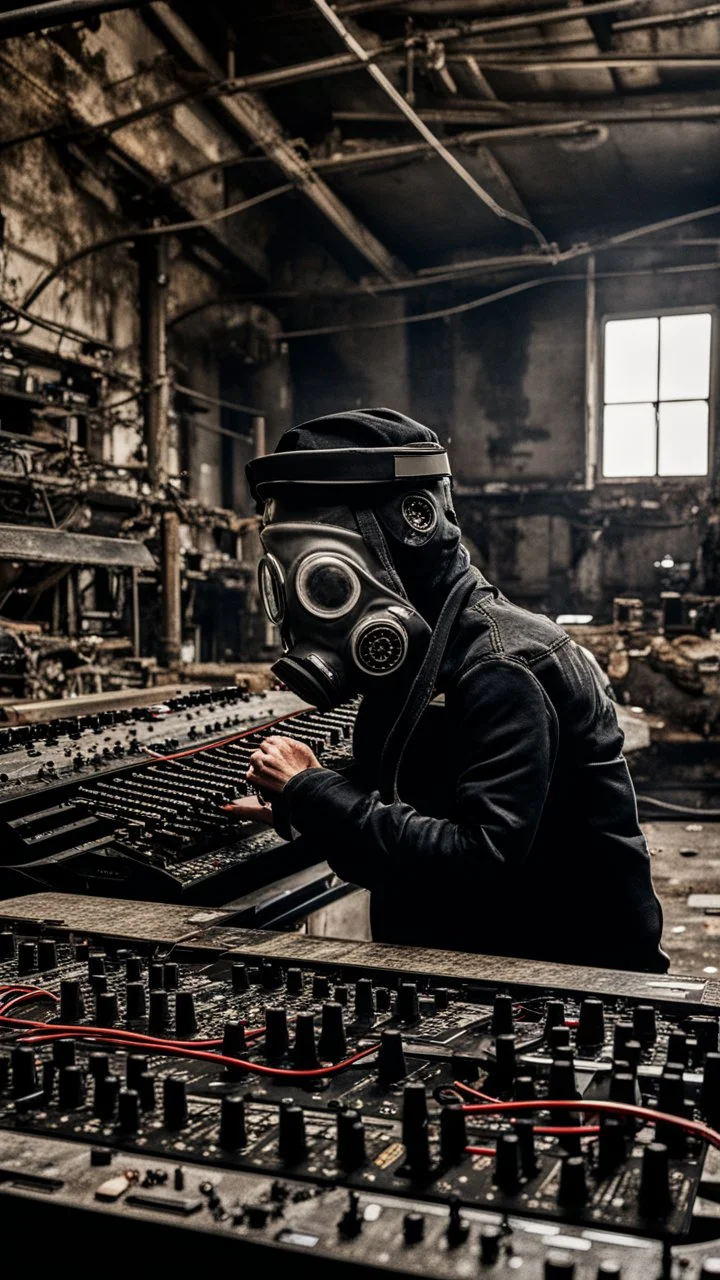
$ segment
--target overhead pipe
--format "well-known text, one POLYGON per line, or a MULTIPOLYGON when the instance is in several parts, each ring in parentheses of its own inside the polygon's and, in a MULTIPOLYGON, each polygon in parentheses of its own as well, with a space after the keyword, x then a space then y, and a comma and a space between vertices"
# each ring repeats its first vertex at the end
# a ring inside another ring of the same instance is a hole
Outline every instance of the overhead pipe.
POLYGON ((47 3, 27 6, 0 14, 0 40, 25 35, 63 25, 85 20, 107 12, 131 9, 143 7, 147 0, 53 0, 47 3))

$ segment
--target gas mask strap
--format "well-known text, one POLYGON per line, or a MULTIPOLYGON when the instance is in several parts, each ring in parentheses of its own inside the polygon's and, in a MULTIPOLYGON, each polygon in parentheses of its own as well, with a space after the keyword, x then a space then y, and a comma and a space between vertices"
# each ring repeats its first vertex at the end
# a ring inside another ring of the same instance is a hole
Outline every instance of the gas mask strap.
POLYGON ((379 773, 379 792, 384 803, 391 803, 397 800, 397 777, 404 752, 411 735, 432 698, 441 664, 452 629, 471 592, 478 584, 479 576, 474 568, 469 567, 453 587, 446 599, 431 637, 427 652, 398 717, 388 735, 381 757, 379 773))
POLYGON ((355 509, 354 514, 359 531, 365 543, 374 553, 382 565, 389 579, 392 589, 400 595, 402 599, 407 599, 407 593, 394 565, 383 531, 372 509, 355 509))

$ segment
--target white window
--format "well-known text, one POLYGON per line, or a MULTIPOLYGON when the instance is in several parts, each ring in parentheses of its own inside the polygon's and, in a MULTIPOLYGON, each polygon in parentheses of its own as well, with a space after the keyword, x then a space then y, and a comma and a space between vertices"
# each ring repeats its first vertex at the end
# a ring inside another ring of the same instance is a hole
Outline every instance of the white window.
POLYGON ((613 319, 605 321, 602 456, 602 477, 624 479, 660 476, 706 476, 709 470, 709 409, 712 338, 712 315, 708 312, 693 312, 628 319, 613 319))

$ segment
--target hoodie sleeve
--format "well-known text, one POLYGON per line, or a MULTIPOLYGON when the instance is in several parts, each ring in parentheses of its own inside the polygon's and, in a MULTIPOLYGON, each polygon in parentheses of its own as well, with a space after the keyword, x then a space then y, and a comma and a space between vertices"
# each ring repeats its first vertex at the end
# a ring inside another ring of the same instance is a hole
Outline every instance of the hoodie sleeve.
POLYGON ((497 657, 477 664, 463 676, 448 700, 449 730, 459 764, 454 796, 454 813, 446 819, 425 816, 403 802, 384 804, 376 791, 369 793, 329 769, 312 769, 297 775, 284 787, 276 805, 291 826, 313 841, 336 872, 344 878, 373 890, 389 874, 424 873, 424 868, 450 864, 458 871, 464 867, 490 874, 521 865, 532 845, 551 779, 557 743, 557 720, 540 684, 528 668, 515 660, 497 657))

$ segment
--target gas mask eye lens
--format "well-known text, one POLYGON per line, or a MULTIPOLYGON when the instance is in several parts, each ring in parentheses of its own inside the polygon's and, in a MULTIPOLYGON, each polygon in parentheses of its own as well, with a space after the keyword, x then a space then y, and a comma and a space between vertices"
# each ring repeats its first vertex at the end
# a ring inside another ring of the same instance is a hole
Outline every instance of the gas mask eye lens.
POLYGON ((367 619, 357 627, 352 638, 352 650, 354 659, 358 667, 367 675, 380 676, 392 673, 401 665, 405 658, 408 646, 407 634, 399 624, 390 618, 367 619))
POLYGON ((433 532, 438 522, 438 513, 430 499, 421 494, 410 494, 404 498, 401 509, 404 520, 415 532, 426 535, 433 532))
POLYGON ((358 576, 347 563, 333 555, 318 553, 308 557, 301 566, 297 574, 295 587, 299 599, 304 608, 315 616, 335 619, 343 616, 353 609, 360 595, 361 586, 358 576))
POLYGON ((268 618, 274 625, 279 626, 283 620, 285 608, 285 595, 283 574, 279 564, 272 556, 266 555, 260 561, 258 569, 258 584, 263 606, 268 618))

